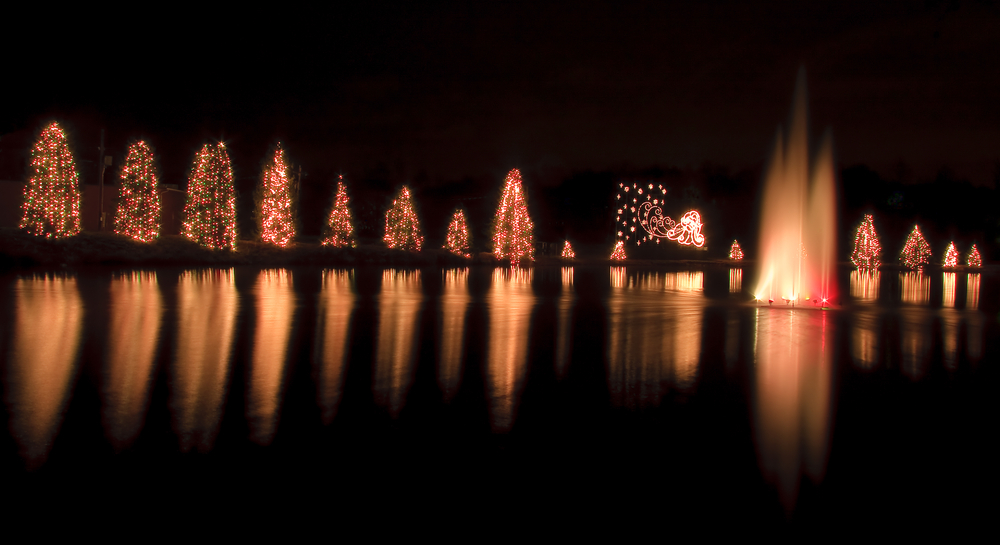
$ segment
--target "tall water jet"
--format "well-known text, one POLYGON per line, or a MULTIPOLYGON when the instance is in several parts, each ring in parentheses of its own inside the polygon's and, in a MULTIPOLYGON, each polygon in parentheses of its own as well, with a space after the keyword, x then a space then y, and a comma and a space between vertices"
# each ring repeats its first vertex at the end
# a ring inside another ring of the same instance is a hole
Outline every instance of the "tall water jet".
POLYGON ((754 294, 759 299, 788 304, 823 304, 835 298, 834 274, 836 242, 836 204, 832 141, 828 131, 810 165, 809 158, 808 128, 805 72, 803 68, 798 75, 787 138, 778 130, 773 155, 767 172, 762 204, 757 283, 754 294))

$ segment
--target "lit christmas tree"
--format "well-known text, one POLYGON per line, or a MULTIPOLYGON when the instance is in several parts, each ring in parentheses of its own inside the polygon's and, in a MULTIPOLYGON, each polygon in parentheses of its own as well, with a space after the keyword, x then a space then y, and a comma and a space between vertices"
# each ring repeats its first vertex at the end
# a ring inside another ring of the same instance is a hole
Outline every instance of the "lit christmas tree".
POLYGON ((564 244, 564 247, 562 251, 561 257, 567 259, 571 259, 575 258, 575 254, 569 241, 567 239, 564 244))
POLYGON ((143 242, 149 242, 159 237, 161 224, 161 203, 157 190, 158 182, 152 149, 144 142, 140 141, 130 145, 121 174, 122 183, 115 222, 115 232, 143 242))
POLYGON ((907 267, 914 269, 919 268, 921 265, 928 264, 931 257, 931 250, 929 245, 921 233, 918 226, 915 225, 913 230, 908 237, 900 256, 902 263, 907 267))
POLYGON ((513 169, 507 175, 501 201, 495 218, 493 231, 494 253, 498 259, 509 259, 512 264, 518 263, 522 258, 533 260, 533 241, 532 237, 533 225, 528 213, 520 174, 517 169, 513 169))
POLYGON ((80 206, 81 199, 78 174, 73 156, 69 149, 65 133, 54 121, 42 131, 38 140, 31 151, 31 175, 24 190, 23 216, 19 227, 36 236, 44 236, 48 238, 59 238, 73 236, 81 231, 80 206))
POLYGON ((286 163, 283 148, 278 144, 272 160, 263 170, 261 183, 255 195, 257 204, 256 217, 262 241, 282 247, 287 246, 296 235, 293 214, 293 201, 288 167, 286 163))
POLYGON ((967 259, 967 265, 970 267, 974 267, 978 268, 982 266, 981 256, 975 244, 973 244, 967 259))
POLYGON ((625 260, 626 258, 624 247, 624 242, 620 240, 617 241, 614 249, 610 257, 611 260, 625 260))
POLYGON ((854 249, 851 255, 851 260, 854 265, 860 269, 866 269, 870 270, 877 269, 880 265, 881 247, 873 223, 873 216, 870 214, 866 214, 863 219, 856 232, 854 249))
POLYGON ((419 222, 412 203, 409 190, 404 186, 386 214, 386 229, 384 239, 387 247, 413 251, 420 251, 423 241, 423 237, 419 226, 419 222))
POLYGON ((196 154, 195 162, 189 179, 182 232, 187 238, 206 247, 214 249, 235 249, 237 235, 236 216, 236 198, 230 161, 224 144, 220 142, 214 149, 207 144, 196 154))
POLYGON ((729 260, 742 260, 744 256, 742 250, 740 246, 736 240, 734 240, 731 247, 729 254, 729 260))
POLYGON ((334 206, 330 213, 322 243, 323 245, 335 247, 356 246, 356 242, 351 213, 349 207, 349 202, 342 174, 338 182, 337 192, 335 198, 334 206))
POLYGON ((452 253, 459 256, 470 257, 469 252, 470 246, 468 229, 464 213, 461 209, 457 209, 454 213, 448 228, 445 248, 452 253))
POLYGON ((957 249, 955 247, 954 242, 950 242, 946 250, 944 259, 943 264, 944 267, 952 268, 958 266, 958 262, 959 256, 957 249))

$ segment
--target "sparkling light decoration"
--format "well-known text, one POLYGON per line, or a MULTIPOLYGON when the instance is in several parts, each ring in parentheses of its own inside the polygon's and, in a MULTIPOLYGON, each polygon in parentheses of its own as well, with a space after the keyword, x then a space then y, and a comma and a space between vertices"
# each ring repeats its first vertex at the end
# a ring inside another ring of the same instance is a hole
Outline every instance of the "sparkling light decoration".
POLYGON ((261 241, 282 247, 286 247, 296 235, 292 208, 292 193, 288 167, 285 161, 284 151, 279 143, 275 151, 273 159, 265 168, 262 174, 261 184, 257 196, 257 220, 259 224, 261 241))
POLYGON ((335 247, 356 246, 356 242, 351 213, 348 205, 349 201, 342 174, 338 182, 337 192, 335 198, 334 206, 330 213, 324 235, 322 245, 335 247))
POLYGON ((513 265, 523 259, 533 260, 533 224, 529 216, 526 205, 520 172, 516 169, 511 169, 506 178, 500 204, 495 218, 493 231, 494 253, 497 259, 509 259, 513 265))
POLYGON ((851 255, 851 261, 858 269, 877 269, 880 265, 881 247, 873 223, 873 215, 867 213, 863 219, 856 232, 854 249, 851 255))
POLYGON ((158 181, 154 161, 154 155, 150 147, 143 140, 130 145, 121 174, 122 184, 115 222, 115 232, 143 242, 149 242, 159 237, 161 224, 161 203, 157 191, 158 181))
POLYGON ((626 259, 624 247, 624 242, 620 240, 617 241, 614 249, 610 257, 611 260, 621 261, 626 259))
POLYGON ((617 236, 619 241, 634 242, 637 246, 654 241, 659 244, 660 239, 674 240, 682 245, 691 245, 702 248, 707 240, 701 232, 703 226, 699 212, 695 210, 687 211, 678 222, 667 216, 663 216, 662 209, 667 191, 663 186, 650 183, 645 186, 635 183, 628 185, 620 182, 616 199, 619 207, 616 214, 617 236))
POLYGON ((561 257, 567 259, 571 259, 575 258, 575 254, 569 241, 567 239, 564 244, 564 247, 561 254, 561 257))
POLYGON ((20 228, 35 236, 44 236, 48 238, 62 238, 76 235, 81 231, 80 212, 81 199, 78 174, 73 156, 69 149, 65 132, 54 121, 42 131, 37 142, 31 151, 31 169, 32 173, 24 190, 23 213, 20 228))
POLYGON ((207 144, 197 153, 192 171, 189 179, 182 232, 185 237, 207 248, 235 250, 237 234, 236 217, 236 198, 230 161, 224 143, 220 143, 213 148, 207 144))
POLYGON ((980 254, 975 244, 973 244, 971 248, 970 252, 967 258, 967 265, 970 267, 974 267, 978 268, 982 266, 982 262, 980 254))
POLYGON ((414 210, 409 190, 404 186, 386 214, 386 229, 384 239, 387 247, 412 251, 420 251, 423 240, 417 216, 414 210))
POLYGON ((466 219, 463 211, 460 208, 455 211, 449 224, 444 248, 456 255, 468 258, 470 247, 469 236, 466 219))
POLYGON ((931 257, 931 250, 929 245, 921 233, 918 226, 915 225, 913 230, 908 237, 900 256, 902 262, 907 268, 916 269, 923 265, 928 264, 931 257))
POLYGON ((944 267, 953 268, 958 266, 959 255, 953 241, 949 243, 945 253, 943 264, 944 267))
POLYGON ((738 261, 743 259, 744 255, 740 246, 736 240, 734 240, 731 247, 729 254, 729 259, 738 261))

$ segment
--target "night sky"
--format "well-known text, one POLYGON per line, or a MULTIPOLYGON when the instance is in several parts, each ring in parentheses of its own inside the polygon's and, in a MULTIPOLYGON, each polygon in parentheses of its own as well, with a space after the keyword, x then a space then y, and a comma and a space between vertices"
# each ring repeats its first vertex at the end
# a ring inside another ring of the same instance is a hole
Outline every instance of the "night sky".
MULTIPOLYGON (((84 13, 65 16, 42 41, 38 25, 20 25, 6 34, 5 105, 0 130, 6 180, 16 144, 29 145, 43 124, 54 119, 66 124, 77 156, 96 155, 100 127, 106 128, 108 151, 120 166, 129 139, 144 138, 156 146, 163 182, 185 185, 195 151, 208 140, 226 140, 243 194, 251 187, 272 144, 281 139, 293 163, 304 168, 309 194, 318 196, 342 173, 362 196, 366 186, 384 194, 405 183, 415 186, 417 197, 493 198, 509 168, 520 168, 530 192, 557 187, 584 171, 625 177, 669 168, 758 172, 767 158, 778 126, 786 122, 798 69, 806 69, 813 137, 830 128, 841 167, 863 164, 886 177, 912 182, 932 179, 942 168, 975 186, 993 186, 1000 152, 1000 2, 865 3, 845 9, 842 2, 718 2, 629 4, 575 1, 434 3, 434 7, 372 2, 341 4, 317 12, 276 5, 248 14, 244 10, 151 12, 128 21, 110 9, 100 23, 88 24, 84 13), (32 52, 43 42, 62 54, 40 55, 32 52)), ((84 182, 95 175, 83 166, 84 182)))

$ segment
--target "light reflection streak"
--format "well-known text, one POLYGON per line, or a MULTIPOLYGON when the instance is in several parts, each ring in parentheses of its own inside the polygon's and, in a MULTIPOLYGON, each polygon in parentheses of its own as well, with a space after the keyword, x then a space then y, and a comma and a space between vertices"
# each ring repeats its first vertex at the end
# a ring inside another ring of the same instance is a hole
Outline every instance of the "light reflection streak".
POLYGON ((487 297, 490 321, 487 378, 491 427, 496 432, 505 432, 511 430, 515 417, 518 400, 526 373, 530 322, 531 314, 536 302, 531 286, 532 270, 516 268, 509 269, 494 269, 492 287, 487 297))
POLYGON ((852 320, 852 338, 851 353, 855 367, 862 370, 873 370, 877 364, 879 356, 879 319, 875 313, 867 312, 854 312, 852 320))
POLYGON ((335 417, 341 399, 350 337, 350 322, 356 299, 353 287, 354 271, 329 270, 324 273, 321 294, 319 300, 314 361, 318 369, 317 394, 323 423, 329 425, 335 417))
POLYGON ((385 270, 383 274, 382 288, 379 298, 379 325, 376 343, 376 355, 373 386, 373 392, 376 402, 387 408, 392 417, 397 417, 405 403, 406 396, 413 380, 418 330, 418 316, 423 300, 419 271, 385 270))
POLYGON ((942 354, 943 364, 946 369, 950 371, 955 371, 958 367, 958 342, 960 322, 961 322, 959 312, 952 308, 942 308, 941 313, 942 337, 942 354))
POLYGON ((727 313, 727 320, 725 344, 724 352, 727 369, 733 369, 738 361, 739 351, 740 318, 739 313, 735 310, 729 310, 727 313))
POLYGON ((902 302, 920 305, 924 305, 929 303, 931 282, 929 277, 924 275, 921 271, 910 271, 912 272, 900 273, 901 298, 902 302))
POLYGON ((178 434, 181 451, 187 452, 194 448, 204 453, 212 449, 220 425, 228 383, 232 346, 239 301, 232 269, 186 271, 180 276, 178 284, 178 331, 171 394, 171 408, 174 430, 178 434))
POLYGON ((946 307, 951 308, 955 307, 956 299, 956 292, 957 274, 953 272, 945 272, 941 275, 943 276, 942 293, 942 307, 946 307))
POLYGON ((555 368, 556 374, 559 379, 565 378, 568 371, 572 343, 571 327, 572 311, 575 300, 575 296, 573 287, 574 273, 573 267, 563 267, 561 271, 562 281, 562 288, 558 306, 558 320, 555 353, 555 368))
POLYGON ((10 417, 10 430, 18 445, 20 455, 29 469, 39 468, 46 460, 59 429, 72 388, 82 327, 83 307, 75 279, 52 276, 36 276, 18 279, 14 287, 15 315, 14 331, 5 382, 5 399, 10 417))
POLYGON ((966 309, 972 310, 974 309, 978 309, 979 304, 980 282, 980 273, 971 273, 967 275, 967 288, 966 309))
POLYGON ((461 382, 464 354, 464 338, 467 309, 471 299, 468 289, 469 269, 452 269, 443 271, 443 290, 441 296, 441 341, 440 358, 438 364, 438 382, 445 401, 451 401, 457 393, 461 382))
POLYGON ((742 289, 742 269, 738 268, 729 268, 729 293, 741 293, 742 289))
POLYGON ((903 309, 900 315, 901 350, 902 354, 901 369, 904 375, 915 381, 921 379, 928 370, 931 338, 931 315, 926 309, 903 309))
POLYGON ((155 272, 140 272, 136 271, 112 279, 110 286, 110 320, 108 331, 107 369, 104 376, 102 403, 102 419, 106 435, 115 449, 119 451, 129 446, 138 435, 142 427, 149 401, 149 391, 162 316, 162 302, 155 272))
POLYGON ((872 302, 877 301, 879 295, 880 273, 878 270, 856 269, 850 273, 850 292, 853 299, 863 302, 872 302))
POLYGON ((289 271, 285 269, 261 270, 254 291, 257 309, 253 354, 249 372, 246 413, 251 441, 261 445, 270 445, 276 431, 281 400, 287 349, 296 300, 291 284, 289 271))

